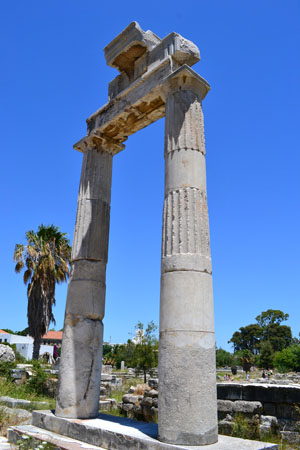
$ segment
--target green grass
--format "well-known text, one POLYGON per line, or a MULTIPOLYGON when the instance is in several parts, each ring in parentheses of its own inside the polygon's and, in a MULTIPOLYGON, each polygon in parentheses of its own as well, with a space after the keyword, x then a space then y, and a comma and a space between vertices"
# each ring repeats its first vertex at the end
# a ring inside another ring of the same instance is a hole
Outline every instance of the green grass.
POLYGON ((0 377, 0 396, 8 396, 17 399, 25 399, 31 401, 44 401, 50 404, 50 408, 54 408, 55 404, 55 400, 48 396, 43 395, 39 395, 33 392, 29 392, 25 384, 18 385, 11 381, 10 381, 3 377, 0 377))

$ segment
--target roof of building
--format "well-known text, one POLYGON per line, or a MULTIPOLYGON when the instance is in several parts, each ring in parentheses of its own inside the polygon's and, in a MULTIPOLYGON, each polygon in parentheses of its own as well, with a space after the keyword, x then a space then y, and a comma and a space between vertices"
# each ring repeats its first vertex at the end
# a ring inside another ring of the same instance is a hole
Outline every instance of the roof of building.
POLYGON ((62 340, 62 331, 48 331, 43 337, 42 335, 42 339, 57 340, 62 340))
POLYGON ((0 329, 0 333, 6 334, 10 334, 5 331, 0 329))

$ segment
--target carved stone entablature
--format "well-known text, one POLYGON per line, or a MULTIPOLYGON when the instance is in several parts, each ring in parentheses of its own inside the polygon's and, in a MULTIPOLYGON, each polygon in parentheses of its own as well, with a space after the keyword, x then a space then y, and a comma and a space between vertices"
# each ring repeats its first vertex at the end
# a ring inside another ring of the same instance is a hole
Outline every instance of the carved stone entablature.
POLYGON ((159 119, 165 116, 165 106, 166 96, 169 91, 175 89, 191 90, 197 92, 202 101, 210 88, 208 83, 192 69, 186 64, 174 71, 169 58, 157 70, 146 74, 133 83, 116 98, 105 105, 87 119, 88 129, 88 134, 100 133, 113 140, 122 143, 131 135, 159 119))
POLYGON ((118 153, 125 148, 125 145, 106 136, 100 133, 93 133, 83 138, 79 141, 73 145, 73 148, 83 153, 90 149, 97 149, 95 150, 106 152, 114 155, 118 153))
POLYGON ((109 100, 113 99, 125 89, 134 81, 140 78, 143 74, 152 72, 164 63, 165 60, 170 59, 174 70, 184 64, 192 65, 200 60, 200 54, 199 50, 195 44, 176 33, 172 32, 163 39, 161 39, 149 30, 144 32, 137 22, 133 22, 124 30, 109 44, 104 48, 105 57, 108 65, 116 68, 120 71, 120 75, 115 78, 109 85, 109 100))

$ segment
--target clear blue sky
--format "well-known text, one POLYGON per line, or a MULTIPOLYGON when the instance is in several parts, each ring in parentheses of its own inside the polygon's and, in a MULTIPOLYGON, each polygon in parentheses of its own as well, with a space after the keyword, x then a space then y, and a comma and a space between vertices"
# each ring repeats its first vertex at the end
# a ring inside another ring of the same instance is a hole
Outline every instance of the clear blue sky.
MULTIPOLYGON (((208 193, 213 269, 216 339, 217 345, 231 350, 227 342, 238 328, 253 322, 260 312, 270 308, 281 309, 290 315, 289 323, 295 336, 299 333, 300 274, 299 141, 299 36, 300 0, 238 0, 156 1, 126 1, 67 0, 61 1, 17 0, 1 4, 0 29, 1 67, 0 76, 1 168, 1 299, 0 328, 24 329, 27 325, 27 298, 21 275, 15 275, 12 257, 15 244, 24 242, 26 230, 36 229, 40 223, 58 225, 72 241, 82 155, 72 149, 72 145, 86 134, 85 119, 107 101, 107 85, 118 72, 106 66, 102 48, 133 20, 138 21, 144 30, 150 29, 162 38, 174 30, 197 44, 202 58, 193 68, 211 84, 211 91, 203 103, 206 133, 208 193)), ((125 150, 114 158, 111 223, 105 324, 105 340, 125 342, 139 320, 145 323, 153 319, 158 325, 161 229, 164 171, 163 167, 164 119, 128 139, 125 150)), ((57 288, 55 314, 58 329, 62 328, 67 286, 57 288)))

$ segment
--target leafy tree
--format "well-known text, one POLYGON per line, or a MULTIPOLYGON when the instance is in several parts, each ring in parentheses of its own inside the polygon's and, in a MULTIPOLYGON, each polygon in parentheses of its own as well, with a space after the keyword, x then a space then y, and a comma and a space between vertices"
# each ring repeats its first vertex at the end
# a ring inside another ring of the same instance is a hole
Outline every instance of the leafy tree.
POLYGON ((232 338, 227 342, 233 344, 234 348, 234 352, 241 350, 249 350, 253 353, 258 353, 260 339, 261 339, 263 334, 263 330, 261 326, 257 324, 251 324, 241 328, 233 334, 232 338))
POLYGON ((263 340, 271 343, 272 348, 274 352, 284 350, 282 349, 286 348, 291 345, 293 340, 292 336, 291 327, 284 325, 280 325, 275 323, 267 326, 264 331, 263 336, 263 340))
POLYGON ((126 344, 122 345, 120 345, 117 352, 115 356, 115 364, 118 369, 121 367, 121 361, 124 361, 127 367, 131 367, 134 363, 134 359, 135 345, 131 340, 128 340, 126 344))
POLYGON ((260 350, 260 354, 258 362, 259 366, 263 368, 268 369, 273 368, 273 363, 274 353, 271 342, 270 341, 266 341, 261 343, 260 350))
POLYGON ((258 324, 251 324, 240 328, 239 331, 236 331, 228 342, 233 344, 235 353, 240 350, 249 350, 254 354, 259 354, 262 342, 268 342, 272 345, 273 352, 280 351, 293 343, 292 333, 290 327, 282 324, 282 322, 288 319, 289 315, 279 310, 274 310, 270 309, 263 312, 256 317, 258 324))
POLYGON ((29 327, 27 327, 23 330, 15 332, 16 335, 25 336, 27 336, 29 333, 29 327))
POLYGON ((231 366, 233 361, 233 357, 231 353, 226 351, 225 350, 221 348, 217 348, 216 351, 216 366, 218 367, 231 366))
POLYGON ((47 333, 50 322, 56 323, 52 312, 52 308, 55 303, 55 285, 66 281, 69 275, 69 267, 71 255, 71 247, 65 233, 60 233, 59 228, 52 225, 48 226, 40 225, 37 232, 31 230, 26 233, 27 245, 20 244, 16 244, 14 255, 14 261, 16 261, 15 272, 20 273, 24 268, 25 270, 23 277, 24 283, 28 285, 27 292, 28 304, 27 313, 29 330, 29 335, 34 338, 33 351, 33 359, 38 359, 42 336, 47 333))
POLYGON ((157 366, 158 362, 158 341, 155 335, 155 332, 157 328, 153 321, 148 323, 146 330, 144 330, 144 325, 140 322, 135 326, 139 333, 140 338, 134 349, 132 365, 139 370, 142 370, 144 374, 144 381, 146 384, 146 377, 147 371, 151 371, 151 369, 157 366))
POLYGON ((283 372, 289 371, 300 371, 300 345, 296 344, 294 344, 287 348, 286 348, 279 352, 276 352, 274 356, 274 366, 278 369, 283 372))
POLYGON ((109 344, 103 344, 103 357, 109 354, 110 353, 111 353, 113 347, 109 344))
POLYGON ((280 326, 281 322, 285 321, 289 318, 289 314, 286 314, 280 310, 275 310, 269 309, 256 317, 256 320, 261 327, 264 328, 269 327, 267 326, 272 325, 276 324, 280 326))

